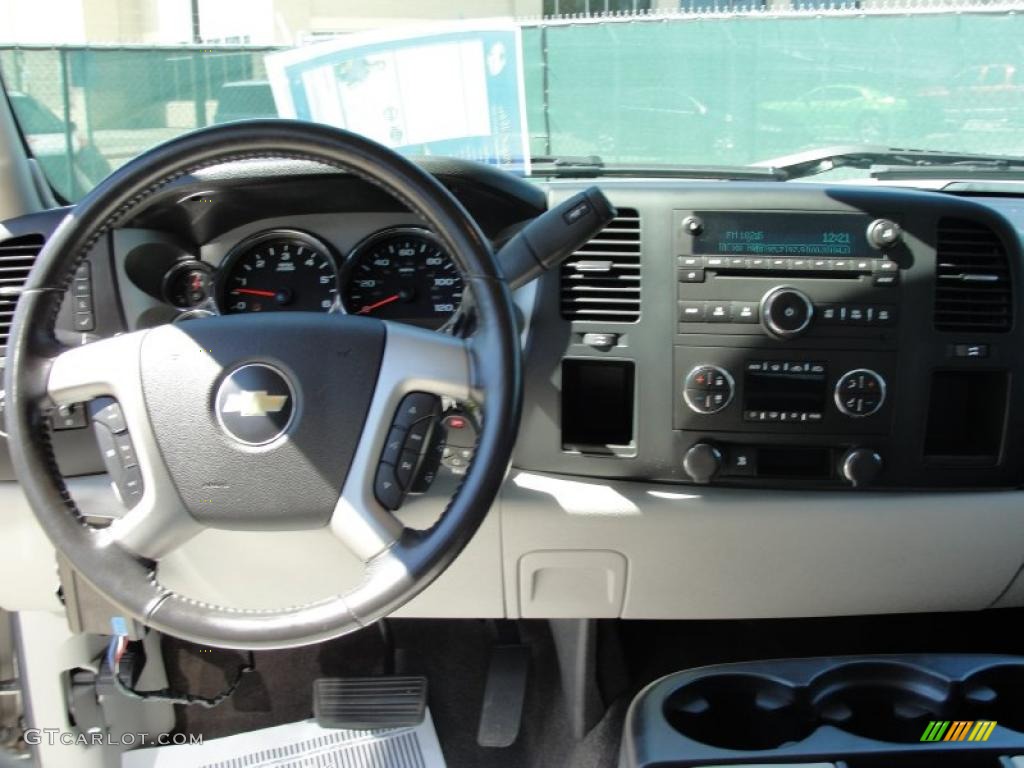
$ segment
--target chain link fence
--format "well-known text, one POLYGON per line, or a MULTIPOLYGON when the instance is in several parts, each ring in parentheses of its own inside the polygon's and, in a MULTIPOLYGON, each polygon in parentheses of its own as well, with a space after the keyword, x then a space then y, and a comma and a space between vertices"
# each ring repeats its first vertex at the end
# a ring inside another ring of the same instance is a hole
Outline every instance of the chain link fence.
MULTIPOLYGON (((784 13, 722 11, 718 5, 687 12, 537 20, 522 23, 528 120, 533 155, 599 155, 608 162, 635 164, 666 163, 745 164, 814 147, 839 144, 865 144, 1024 155, 1024 16, 1005 6, 940 6, 914 2, 863 9, 844 3, 796 6, 784 13)), ((193 128, 221 121, 276 114, 262 59, 272 47, 219 47, 211 48, 0 47, 0 67, 26 133, 51 180, 69 200, 78 197, 105 173, 148 147, 193 128)))

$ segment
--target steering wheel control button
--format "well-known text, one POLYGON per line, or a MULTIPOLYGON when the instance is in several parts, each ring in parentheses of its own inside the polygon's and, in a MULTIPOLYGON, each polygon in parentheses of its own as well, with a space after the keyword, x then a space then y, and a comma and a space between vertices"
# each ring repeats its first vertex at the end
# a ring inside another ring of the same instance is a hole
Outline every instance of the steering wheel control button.
POLYGON ((382 463, 378 466, 374 486, 374 493, 379 503, 388 510, 396 510, 401 506, 404 495, 396 476, 394 467, 389 464, 382 463))
POLYGON ((395 468, 395 475, 400 487, 405 491, 411 487, 416 468, 419 462, 420 456, 417 452, 411 451, 404 451, 401 456, 395 468))
POLYGON ((272 442, 284 434, 290 426, 296 413, 295 392, 287 376, 279 369, 263 363, 250 363, 235 369, 220 383, 215 400, 215 413, 221 429, 234 440, 247 445, 264 445, 272 442))
POLYGON ((855 369, 843 374, 836 383, 834 397, 838 411, 851 418, 861 418, 876 414, 881 408, 886 398, 886 384, 884 378, 876 372, 869 369, 855 369))
POLYGON ((136 456, 135 449, 132 442, 131 437, 127 432, 114 436, 114 443, 117 450, 118 459, 122 467, 126 469, 137 466, 138 462, 136 456))
POLYGON ((683 397, 690 409, 699 414, 712 414, 722 410, 732 401, 735 388, 734 381, 730 373, 724 369, 714 365, 705 364, 694 367, 688 374, 684 382, 683 397))
POLYGON ((406 440, 406 429, 399 427, 393 427, 389 433, 381 457, 381 461, 393 465, 397 462, 406 440))
POLYGON ((427 418, 413 424, 409 431, 405 441, 405 445, 406 451, 410 451, 420 455, 425 449, 427 445, 432 426, 432 420, 427 418))
POLYGON ((130 435, 125 427, 119 404, 109 398, 100 398, 89 404, 94 434, 106 470, 111 479, 111 485, 124 506, 130 509, 141 500, 143 493, 143 481, 135 449, 130 435))
POLYGON ((119 434, 128 430, 119 403, 109 398, 102 398, 90 402, 90 411, 93 421, 103 424, 114 434, 119 434))
POLYGON ((809 297, 800 290, 784 286, 775 288, 765 294, 761 302, 761 315, 764 328, 772 335, 781 339, 793 338, 807 330, 813 317, 814 307, 809 297))
POLYGON ((140 469, 136 466, 126 470, 121 481, 117 487, 123 503, 130 509, 136 505, 142 498, 144 488, 140 469))
POLYGON ((405 396, 400 403, 394 419, 394 425, 408 428, 417 422, 428 418, 440 416, 440 399, 435 395, 419 392, 414 392, 405 396))

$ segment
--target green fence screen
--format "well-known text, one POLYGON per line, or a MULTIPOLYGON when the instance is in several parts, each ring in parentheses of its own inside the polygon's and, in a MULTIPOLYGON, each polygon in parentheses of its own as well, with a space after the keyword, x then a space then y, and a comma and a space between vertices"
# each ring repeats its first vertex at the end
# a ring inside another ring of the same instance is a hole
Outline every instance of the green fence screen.
MULTIPOLYGON (((776 16, 760 13, 714 18, 697 16, 526 25, 523 29, 527 106, 532 152, 536 155, 599 155, 609 162, 745 164, 817 146, 853 143, 1024 155, 1024 15, 990 12, 864 13, 807 11, 776 16)), ((275 114, 262 60, 269 48, 20 48, 0 48, 0 68, 34 150, 60 191, 74 199, 106 171, 155 143, 198 126, 230 119, 275 114)))

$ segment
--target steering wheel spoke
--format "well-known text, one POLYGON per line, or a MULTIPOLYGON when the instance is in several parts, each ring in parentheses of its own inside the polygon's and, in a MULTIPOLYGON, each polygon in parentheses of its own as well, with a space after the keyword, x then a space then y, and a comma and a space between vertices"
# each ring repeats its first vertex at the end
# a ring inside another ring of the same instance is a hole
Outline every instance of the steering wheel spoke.
MULTIPOLYGON (((471 345, 464 340, 398 323, 387 323, 386 341, 376 388, 372 399, 361 439, 330 523, 333 533, 365 562, 391 547, 400 537, 404 526, 391 512, 409 490, 410 481, 394 469, 402 460, 403 455, 420 458, 429 446, 409 444, 407 417, 411 422, 418 417, 398 412, 404 405, 412 402, 407 396, 419 393, 463 402, 478 398, 472 387, 473 355, 471 345)), ((423 417, 436 419, 437 413, 422 413, 423 417)))
POLYGON ((141 346, 146 330, 96 341, 80 347, 70 348, 51 359, 47 381, 47 397, 58 407, 109 396, 115 401, 101 411, 99 440, 104 462, 111 474, 114 487, 128 511, 100 534, 106 541, 118 544, 133 554, 150 559, 157 559, 194 536, 201 528, 184 508, 159 452, 146 410, 139 369, 141 346))

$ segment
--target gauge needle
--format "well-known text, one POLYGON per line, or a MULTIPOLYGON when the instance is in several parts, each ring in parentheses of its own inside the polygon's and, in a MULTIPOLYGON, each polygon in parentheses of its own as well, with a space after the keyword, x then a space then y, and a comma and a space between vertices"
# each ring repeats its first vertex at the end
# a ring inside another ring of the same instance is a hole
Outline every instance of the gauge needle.
POLYGON ((236 294, 242 294, 272 298, 276 297, 277 293, 273 291, 256 289, 242 288, 232 289, 231 293, 236 294))
POLYGON ((358 314, 367 314, 379 308, 399 300, 401 294, 395 294, 369 305, 365 306, 356 313, 358 314))

